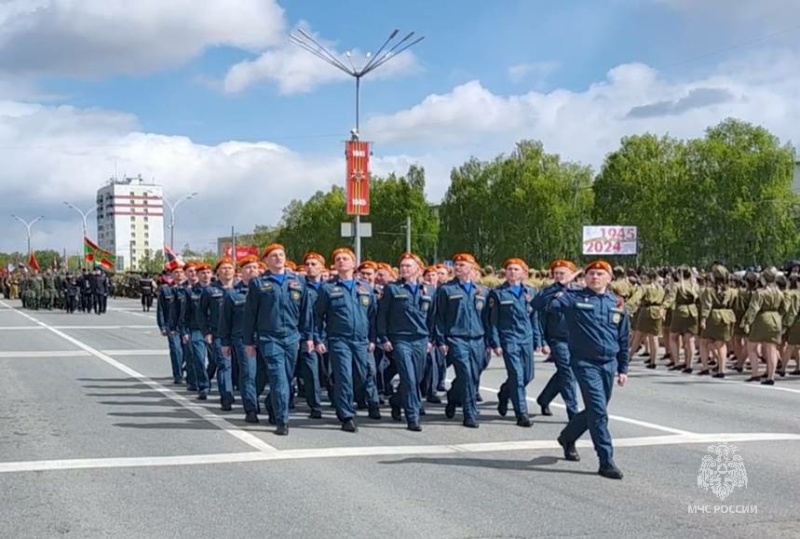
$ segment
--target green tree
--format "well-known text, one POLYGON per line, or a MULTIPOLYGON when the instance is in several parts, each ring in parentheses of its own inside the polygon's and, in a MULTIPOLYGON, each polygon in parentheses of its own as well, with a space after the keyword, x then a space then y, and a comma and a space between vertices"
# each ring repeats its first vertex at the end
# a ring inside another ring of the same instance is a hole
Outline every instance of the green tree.
POLYGON ((158 274, 163 270, 165 262, 163 251, 159 250, 153 254, 151 250, 146 250, 145 256, 140 259, 137 268, 140 272, 144 272, 152 274, 158 274))
POLYGON ((352 245, 352 240, 346 240, 340 237, 340 223, 345 221, 345 195, 343 187, 335 186, 328 192, 318 191, 308 201, 293 200, 284 210, 279 227, 280 229, 275 240, 287 247, 287 256, 291 259, 298 261, 309 251, 318 252, 327 258, 335 247, 352 245))

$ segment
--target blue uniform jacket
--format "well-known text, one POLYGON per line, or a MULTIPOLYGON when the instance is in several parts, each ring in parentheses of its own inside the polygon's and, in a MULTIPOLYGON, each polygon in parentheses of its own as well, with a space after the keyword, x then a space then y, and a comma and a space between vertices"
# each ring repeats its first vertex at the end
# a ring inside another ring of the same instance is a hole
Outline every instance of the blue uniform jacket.
POLYGON ((248 285, 241 281, 225 291, 218 324, 218 335, 221 340, 221 345, 228 347, 232 346, 233 337, 242 338, 243 334, 243 323, 245 306, 248 290, 248 285))
POLYGON ((205 287, 197 283, 186 288, 185 293, 185 300, 182 305, 183 311, 181 316, 182 324, 182 334, 187 335, 193 331, 204 331, 204 317, 202 313, 200 304, 203 292, 205 287))
POLYGON ((445 345, 448 337, 471 338, 485 338, 485 305, 487 298, 486 288, 472 283, 469 291, 456 278, 439 286, 436 290, 434 312, 434 339, 437 346, 445 345))
POLYGON ((350 289, 339 279, 321 285, 315 309, 315 342, 322 343, 323 336, 326 340, 333 338, 345 339, 355 342, 375 342, 375 323, 377 307, 375 292, 366 281, 354 279, 350 289))
POLYGON ((200 314, 203 319, 203 331, 205 335, 209 335, 218 336, 220 315, 225 294, 225 290, 220 283, 216 282, 203 289, 200 302, 200 314))
POLYGON ((159 289, 157 301, 157 309, 156 314, 158 328, 163 332, 170 330, 170 320, 171 312, 177 299, 174 286, 163 286, 159 289))
POLYGON ((542 335, 537 311, 533 307, 532 303, 537 294, 536 289, 521 283, 518 296, 508 283, 504 283, 495 289, 490 291, 487 302, 488 343, 491 348, 501 347, 508 343, 516 344, 531 343, 535 349, 542 346, 542 335))
MULTIPOLYGON (((544 342, 549 343, 556 341, 568 341, 568 326, 563 311, 559 309, 551 309, 550 304, 553 299, 555 292, 547 296, 540 294, 534 298, 532 305, 537 314, 540 323, 541 333, 544 342)), ((552 287, 557 288, 556 292, 571 289, 559 283, 555 283, 546 288, 548 289, 552 287)))
POLYGON ((170 310, 168 316, 168 330, 174 332, 183 333, 183 321, 182 317, 184 312, 187 295, 187 284, 183 284, 179 286, 174 285, 171 287, 175 298, 170 307, 170 310))
POLYGON ((541 295, 552 298, 549 308, 563 312, 568 326, 569 337, 568 342, 571 358, 599 362, 608 362, 616 360, 618 373, 627 373, 630 354, 629 349, 630 318, 621 299, 609 291, 599 295, 588 288, 580 289, 566 289, 562 286, 553 285, 543 290, 541 295))
MULTIPOLYGON (((316 305, 319 297, 320 291, 324 283, 324 281, 315 282, 306 276, 306 284, 308 292, 308 299, 312 315, 312 319, 314 319, 316 315, 316 305)), ((316 323, 314 323, 314 338, 315 342, 325 342, 324 329, 320 330, 316 327, 316 323)))
POLYGON ((256 338, 262 339, 311 340, 313 336, 313 323, 307 288, 299 276, 293 272, 286 270, 282 284, 279 277, 267 272, 260 277, 250 281, 245 306, 243 325, 243 341, 245 345, 254 345, 256 338))
POLYGON ((376 325, 377 338, 380 343, 391 341, 398 337, 410 339, 430 338, 431 330, 433 323, 433 288, 426 284, 417 284, 412 292, 412 286, 403 280, 388 284, 384 287, 382 296, 378 302, 376 325))

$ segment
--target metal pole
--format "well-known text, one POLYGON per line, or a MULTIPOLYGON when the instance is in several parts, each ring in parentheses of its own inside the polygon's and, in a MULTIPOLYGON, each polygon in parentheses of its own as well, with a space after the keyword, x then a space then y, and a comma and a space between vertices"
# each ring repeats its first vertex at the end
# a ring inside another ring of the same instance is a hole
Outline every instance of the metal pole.
MULTIPOLYGON (((361 229, 360 231, 361 218, 360 214, 356 214, 354 221, 354 247, 356 258, 356 266, 361 265, 361 229)), ((359 75, 355 76, 356 81, 355 96, 355 119, 356 125, 355 130, 357 138, 360 134, 360 84, 361 76, 359 75)))
POLYGON ((406 252, 411 252, 412 248, 411 247, 411 230, 412 220, 410 214, 406 219, 406 252))
POLYGON ((27 242, 28 258, 29 260, 32 252, 31 247, 31 229, 34 224, 43 219, 43 216, 38 217, 32 221, 28 222, 16 215, 12 214, 11 216, 15 219, 22 223, 26 228, 27 238, 27 242))

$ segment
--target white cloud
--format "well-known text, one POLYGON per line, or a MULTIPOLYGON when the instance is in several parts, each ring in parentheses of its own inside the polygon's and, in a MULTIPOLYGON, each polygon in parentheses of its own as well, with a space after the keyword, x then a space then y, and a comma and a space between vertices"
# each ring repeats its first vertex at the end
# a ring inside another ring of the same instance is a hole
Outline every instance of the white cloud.
POLYGON ((580 91, 556 90, 545 92, 532 91, 518 95, 496 95, 476 80, 458 86, 445 94, 428 96, 416 106, 392 114, 373 116, 365 124, 363 135, 383 144, 424 144, 450 150, 459 149, 464 158, 474 153, 486 157, 511 148, 515 140, 526 138, 542 140, 549 151, 559 153, 566 158, 599 166, 607 152, 617 147, 621 137, 646 131, 683 137, 701 136, 704 129, 728 117, 735 117, 767 127, 786 141, 797 136, 796 127, 800 121, 800 59, 793 53, 763 52, 722 64, 704 76, 690 80, 667 80, 650 67, 640 64, 621 65, 610 70, 605 78, 580 91))
POLYGON ((546 79, 549 75, 558 70, 561 66, 560 62, 551 61, 546 62, 541 62, 517 64, 509 67, 508 72, 509 77, 512 82, 520 82, 529 77, 533 77, 538 80, 546 79))
POLYGON ((78 0, 5 0, 0 6, 0 72, 19 74, 81 76, 91 77, 112 74, 136 74, 178 66, 210 47, 225 45, 256 51, 278 43, 284 31, 284 13, 274 0, 78 0))
MULTIPOLYGON (((77 250, 80 245, 79 217, 61 204, 65 199, 83 208, 92 207, 97 189, 115 172, 156 180, 173 199, 190 191, 199 191, 201 195, 181 206, 178 216, 177 243, 181 246, 187 241, 198 247, 210 248, 215 238, 225 234, 233 224, 241 231, 250 231, 255 224, 276 224, 283 208, 293 198, 306 198, 319 189, 327 190, 333 183, 343 183, 345 164, 341 153, 323 156, 301 155, 285 147, 267 142, 252 143, 232 141, 213 146, 198 144, 187 138, 142 132, 133 116, 110 111, 53 107, 0 101, 0 159, 3 163, 3 180, 0 184, 0 221, 8 232, 0 237, 0 251, 24 250, 24 228, 9 217, 11 212, 29 220, 43 214, 46 218, 34 228, 34 247, 77 250)), ((382 159, 376 159, 376 171, 387 172, 382 159)))
MULTIPOLYGON (((291 94, 307 92, 323 84, 353 79, 349 75, 330 65, 306 50, 286 39, 280 46, 267 50, 255 59, 240 62, 229 69, 222 84, 224 91, 231 94, 238 93, 265 80, 277 84, 280 94, 291 94)), ((406 74, 417 68, 417 59, 409 49, 396 56, 369 76, 374 79, 387 79, 406 74)), ((310 31, 306 24, 301 23, 300 27, 331 52, 347 67, 351 67, 351 63, 344 53, 339 51, 336 43, 324 39, 310 31)), ((351 51, 352 65, 357 69, 363 68, 368 61, 364 52, 357 50, 351 51)))

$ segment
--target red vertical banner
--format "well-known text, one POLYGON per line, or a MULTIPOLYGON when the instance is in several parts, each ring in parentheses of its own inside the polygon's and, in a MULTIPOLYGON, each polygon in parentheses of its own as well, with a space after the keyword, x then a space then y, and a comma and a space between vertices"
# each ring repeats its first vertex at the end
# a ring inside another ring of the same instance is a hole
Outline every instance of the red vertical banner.
POLYGON ((351 140, 346 142, 346 152, 347 166, 346 187, 347 215, 368 215, 370 208, 369 177, 369 142, 351 140))

